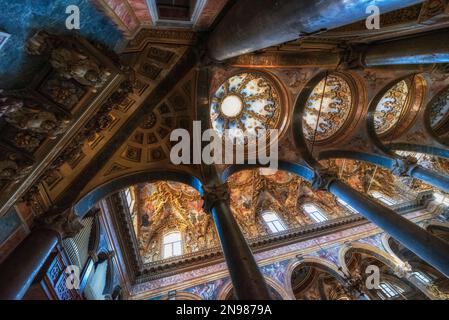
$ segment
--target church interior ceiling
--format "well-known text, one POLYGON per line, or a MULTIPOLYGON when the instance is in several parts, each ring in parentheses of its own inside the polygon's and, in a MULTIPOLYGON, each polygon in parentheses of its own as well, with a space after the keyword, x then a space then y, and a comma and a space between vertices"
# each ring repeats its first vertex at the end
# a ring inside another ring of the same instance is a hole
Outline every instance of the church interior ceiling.
MULTIPOLYGON (((449 26, 449 20, 439 1, 437 7, 429 8, 427 2, 384 15, 385 30, 365 32, 362 22, 305 36, 301 39, 231 59, 228 63, 206 66, 211 76, 207 97, 200 96, 200 65, 194 62, 202 53, 196 46, 203 35, 232 0, 182 1, 183 5, 175 10, 169 1, 120 0, 74 1, 63 0, 47 5, 36 3, 32 14, 13 2, 0 2, 0 12, 9 12, 7 21, 0 17, 0 27, 7 29, 11 36, 2 47, 0 33, 0 148, 0 217, 11 215, 8 209, 13 205, 33 217, 25 219, 28 233, 34 219, 70 198, 74 202, 100 187, 139 173, 184 174, 206 180, 201 165, 175 165, 170 162, 171 132, 179 127, 192 133, 192 122, 202 115, 197 106, 207 100, 209 125, 222 138, 228 137, 245 144, 246 140, 239 133, 238 128, 255 138, 267 129, 281 129, 280 159, 306 163, 304 155, 316 156, 306 148, 317 143, 330 156, 318 163, 357 191, 369 195, 380 194, 393 205, 415 200, 420 192, 433 192, 433 187, 417 179, 396 176, 386 169, 367 162, 333 157, 332 152, 349 150, 387 155, 378 145, 406 131, 421 147, 435 134, 439 147, 447 149, 449 118, 449 80, 430 67, 416 70, 365 70, 353 69, 351 57, 347 57, 352 45, 368 43, 429 28, 449 26), (84 14, 81 30, 74 37, 61 31, 66 20, 65 8, 68 4, 78 5, 84 14), (306 101, 301 108, 302 137, 307 144, 299 148, 293 135, 298 101, 306 101), (369 122, 372 117, 375 134, 383 141, 372 141, 369 122), (345 139, 349 141, 346 145, 334 143, 345 139), (369 101, 377 101, 373 109, 369 101)), ((129 188, 135 205, 122 222, 133 232, 135 248, 143 267, 159 268, 189 257, 205 256, 210 251, 221 259, 220 241, 211 215, 205 212, 201 195, 192 186, 167 179, 133 184, 129 188), (165 237, 172 239, 167 248, 165 237)), ((281 242, 258 247, 254 244, 262 238, 277 241, 276 237, 297 230, 323 225, 360 215, 329 192, 317 190, 298 176, 283 170, 246 169, 231 175, 227 182, 230 193, 230 208, 245 238, 257 250, 280 246, 281 242), (309 213, 310 205, 325 219, 321 221, 309 213), (275 216, 276 226, 267 223, 268 215, 275 216)), ((354 299, 353 295, 332 272, 310 265, 294 269, 291 284, 296 299, 354 299)), ((355 278, 361 277, 360 270, 371 264, 377 265, 402 295, 421 299, 425 298, 386 263, 363 252, 349 251, 345 259, 355 278)), ((415 158, 421 166, 445 175, 449 174, 449 159, 417 152, 395 151, 398 156, 415 158)), ((390 242, 396 254, 413 262, 414 256, 398 243, 390 242)), ((116 205, 109 199, 124 193, 126 188, 101 202, 116 205)), ((202 259, 192 259, 192 266, 203 263, 202 259)), ((373 291, 372 298, 383 298, 373 291)), ((233 299, 232 289, 226 298, 233 299)), ((270 286, 273 295, 279 294, 270 286)))

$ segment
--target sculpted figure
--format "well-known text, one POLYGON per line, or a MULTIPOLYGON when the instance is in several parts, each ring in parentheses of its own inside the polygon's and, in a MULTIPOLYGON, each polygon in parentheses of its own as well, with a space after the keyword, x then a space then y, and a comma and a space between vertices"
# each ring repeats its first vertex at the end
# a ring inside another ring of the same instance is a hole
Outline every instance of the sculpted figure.
POLYGON ((87 56, 73 49, 69 49, 65 47, 63 47, 52 50, 50 62, 54 69, 57 70, 60 75, 67 79, 73 79, 83 85, 99 88, 104 85, 110 73, 107 71, 103 70, 91 59, 87 56))
POLYGON ((57 72, 61 76, 67 79, 73 79, 79 83, 86 86, 90 86, 94 88, 99 88, 103 86, 111 73, 101 67, 93 60, 88 56, 84 54, 74 45, 72 45, 63 39, 52 36, 45 32, 40 31, 29 39, 26 48, 28 53, 32 55, 41 55, 47 52, 50 53, 50 62, 52 66, 57 72))
POLYGON ((4 180, 11 181, 17 180, 28 174, 30 169, 32 165, 31 161, 28 161, 20 158, 16 153, 10 153, 6 152, 8 153, 0 155, 0 180, 4 180))
POLYGON ((4 118, 6 122, 19 129, 47 135, 50 138, 54 138, 66 130, 69 122, 69 118, 62 119, 58 119, 54 113, 38 108, 38 105, 34 101, 19 99, 2 95, 2 91, 0 91, 0 117, 4 118))

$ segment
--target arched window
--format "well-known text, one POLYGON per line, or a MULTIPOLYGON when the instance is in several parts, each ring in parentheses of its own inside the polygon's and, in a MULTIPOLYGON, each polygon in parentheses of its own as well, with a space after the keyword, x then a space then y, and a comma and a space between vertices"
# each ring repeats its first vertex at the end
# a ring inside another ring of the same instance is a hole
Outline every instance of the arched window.
POLYGON ((178 256, 182 255, 182 244, 181 233, 176 231, 177 232, 172 232, 165 235, 164 234, 163 241, 163 258, 166 259, 176 256, 178 256))
POLYGON ((307 204, 303 206, 304 210, 315 222, 320 223, 325 221, 329 219, 314 205, 312 204, 307 204))
POLYGON ((130 212, 132 212, 134 208, 135 201, 130 188, 126 188, 124 191, 125 198, 130 212))
POLYGON ((262 214, 262 217, 272 233, 276 233, 281 232, 286 230, 285 226, 279 218, 278 215, 272 212, 267 212, 262 214))
POLYGON ((370 193, 374 198, 380 201, 389 206, 391 206, 395 204, 395 203, 391 198, 387 197, 383 194, 377 191, 374 191, 370 193))
POLYGON ((353 213, 357 214, 358 212, 358 211, 354 209, 354 208, 344 201, 338 198, 337 199, 337 200, 340 204, 353 213))
POLYGON ((399 293, 392 285, 387 282, 381 282, 379 286, 383 294, 386 298, 391 298, 395 297, 399 295, 399 293))
POLYGON ((432 279, 428 276, 422 272, 420 271, 416 271, 411 274, 417 279, 417 280, 424 284, 430 284, 432 281, 432 279))

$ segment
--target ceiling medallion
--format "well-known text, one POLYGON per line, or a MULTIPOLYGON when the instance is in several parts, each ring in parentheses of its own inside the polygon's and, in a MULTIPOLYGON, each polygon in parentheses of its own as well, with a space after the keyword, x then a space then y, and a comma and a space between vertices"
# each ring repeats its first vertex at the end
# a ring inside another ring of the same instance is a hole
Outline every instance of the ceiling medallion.
POLYGON ((260 74, 256 73, 241 73, 230 78, 220 86, 213 96, 210 110, 210 114, 212 126, 219 136, 223 138, 235 139, 239 143, 244 143, 246 138, 240 133, 244 133, 248 138, 258 138, 263 131, 271 129, 275 129, 278 124, 280 116, 280 98, 278 90, 272 81, 260 74))
POLYGON ((328 139, 335 135, 344 125, 351 114, 353 101, 351 88, 348 82, 342 77, 338 75, 328 75, 317 84, 310 95, 307 101, 303 117, 303 133, 307 140, 318 142, 328 139))

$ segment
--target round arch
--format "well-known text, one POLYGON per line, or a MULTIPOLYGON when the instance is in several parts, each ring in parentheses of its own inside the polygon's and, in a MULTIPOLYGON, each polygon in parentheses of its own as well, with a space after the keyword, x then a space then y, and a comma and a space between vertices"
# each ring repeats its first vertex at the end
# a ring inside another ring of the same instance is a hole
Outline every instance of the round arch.
MULTIPOLYGON (((294 105, 292 120, 292 131, 295 144, 306 163, 313 167, 319 167, 318 163, 314 158, 309 149, 307 140, 304 134, 303 119, 304 113, 308 99, 317 85, 328 75, 335 74, 343 78, 348 83, 351 88, 353 99, 349 117, 338 131, 341 132, 343 128, 348 128, 348 126, 355 127, 359 121, 362 115, 362 108, 357 108, 353 107, 360 104, 364 105, 366 98, 365 87, 360 87, 361 81, 355 81, 356 75, 328 70, 320 72, 313 77, 304 87, 298 96, 294 105)), ((344 139, 346 135, 339 137, 336 133, 333 136, 320 143, 325 145, 338 139, 344 139)))
POLYGON ((388 147, 384 144, 382 140, 388 139, 390 140, 401 135, 411 127, 416 120, 419 112, 423 108, 424 95, 426 87, 426 82, 423 76, 419 74, 412 73, 390 82, 380 90, 368 106, 368 110, 366 118, 367 124, 366 124, 369 135, 375 145, 387 154, 391 153, 388 147), (379 104, 387 93, 396 85, 403 81, 407 81, 408 80, 413 81, 408 88, 406 105, 402 108, 400 116, 403 119, 398 119, 396 123, 384 133, 378 134, 375 128, 375 112, 379 104))
MULTIPOLYGON (((270 289, 280 297, 284 300, 292 300, 292 299, 285 289, 281 286, 275 281, 268 277, 264 276, 264 278, 269 288, 270 289)), ((217 296, 217 300, 226 300, 231 293, 232 288, 233 290, 233 285, 231 280, 228 280, 222 287, 218 293, 217 296)))
MULTIPOLYGON (((201 297, 195 294, 187 292, 183 292, 176 292, 175 297, 174 295, 175 300, 203 300, 201 297)), ((171 298, 167 296, 164 297, 159 300, 168 300, 171 298)))
POLYGON ((200 179, 192 175, 175 171, 166 171, 162 172, 158 171, 152 171, 146 172, 138 172, 116 178, 105 183, 97 187, 89 192, 79 200, 77 202, 74 207, 75 214, 82 218, 98 201, 129 186, 141 183, 152 182, 159 180, 168 180, 183 183, 189 185, 195 189, 201 194, 203 194, 202 183, 200 179))
MULTIPOLYGON (((315 175, 314 171, 309 167, 305 165, 286 161, 279 160, 278 165, 278 170, 286 171, 296 175, 305 180, 311 183, 315 175)), ((232 174, 245 170, 261 168, 265 168, 266 166, 246 164, 241 165, 232 165, 226 168, 223 172, 221 176, 222 181, 226 182, 232 174)))
POLYGON ((338 256, 340 265, 343 271, 346 275, 350 275, 350 271, 347 264, 346 259, 346 255, 350 250, 354 250, 357 252, 364 253, 372 256, 380 261, 392 269, 395 270, 403 266, 403 262, 395 256, 391 255, 385 251, 371 245, 360 243, 352 243, 350 244, 346 244, 340 248, 338 256))
POLYGON ((286 269, 285 279, 287 280, 286 286, 288 294, 296 300, 293 289, 291 281, 292 276, 294 271, 299 267, 307 267, 307 266, 316 268, 324 271, 335 277, 337 280, 344 284, 345 275, 338 267, 338 266, 331 262, 322 258, 314 257, 304 257, 300 259, 302 260, 298 260, 290 262, 286 269))

